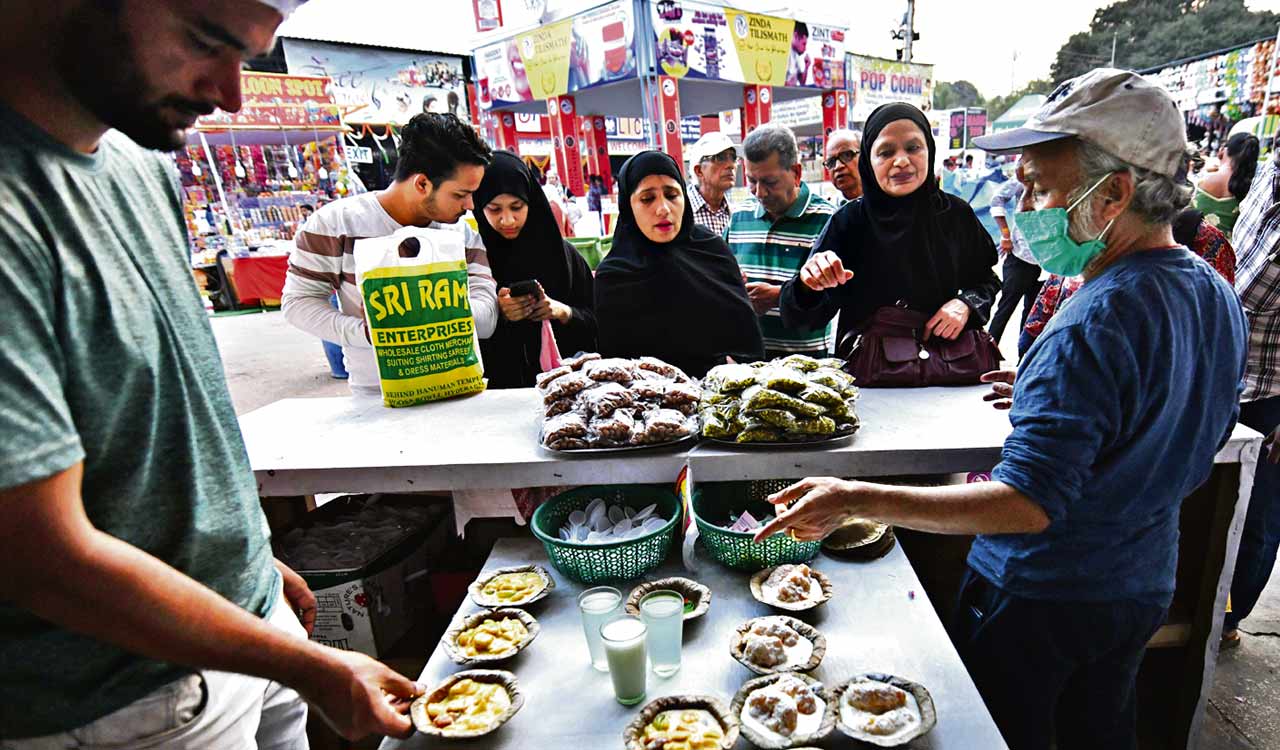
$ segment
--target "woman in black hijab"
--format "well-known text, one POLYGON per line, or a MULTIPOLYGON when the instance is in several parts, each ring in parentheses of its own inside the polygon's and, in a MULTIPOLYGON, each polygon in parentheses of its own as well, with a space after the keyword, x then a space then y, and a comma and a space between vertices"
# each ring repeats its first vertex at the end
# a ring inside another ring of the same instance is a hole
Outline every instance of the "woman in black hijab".
POLYGON ((721 237, 695 223, 680 168, 670 156, 658 151, 645 151, 630 158, 619 172, 619 216, 610 253, 597 269, 596 298, 601 353, 607 356, 655 356, 697 378, 729 356, 736 361, 753 361, 764 356, 761 334, 737 262, 721 237))
POLYGON ((593 307, 593 281, 590 269, 578 252, 561 237, 547 198, 522 160, 511 152, 496 151, 474 196, 475 218, 497 286, 500 318, 493 336, 480 342, 489 389, 532 387, 538 373, 542 339, 542 321, 551 319, 559 353, 567 357, 581 351, 596 350, 596 319, 593 307), (537 282, 534 293, 512 295, 512 286, 527 281, 537 282))
POLYGON ((935 146, 929 122, 918 108, 902 102, 879 106, 867 120, 858 167, 865 194, 839 209, 815 244, 808 261, 797 276, 782 287, 780 307, 785 326, 811 329, 825 325, 840 311, 838 338, 843 350, 878 308, 901 304, 930 317, 921 336, 955 339, 965 330, 984 326, 1000 284, 992 269, 997 259, 994 243, 965 201, 940 190, 934 177, 935 146))

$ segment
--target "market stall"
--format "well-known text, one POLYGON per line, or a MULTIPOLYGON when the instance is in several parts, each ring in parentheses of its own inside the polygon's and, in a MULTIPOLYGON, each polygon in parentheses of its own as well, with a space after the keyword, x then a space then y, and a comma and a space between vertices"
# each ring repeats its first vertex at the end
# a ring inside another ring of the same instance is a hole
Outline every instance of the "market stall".
POLYGON ((1249 44, 1173 62, 1139 72, 1153 79, 1169 92, 1190 126, 1209 139, 1204 144, 1215 149, 1226 137, 1233 123, 1255 116, 1280 114, 1280 79, 1277 75, 1277 37, 1269 37, 1249 44))
MULTIPOLYGON (((937 708, 937 724, 927 736, 929 748, 1000 750, 1006 746, 900 547, 879 560, 852 563, 821 557, 812 564, 830 576, 836 595, 822 607, 823 612, 800 615, 824 633, 829 648, 820 665, 808 674, 829 686, 860 672, 879 671, 904 675, 926 686, 937 708)), ((640 707, 623 707, 614 698, 609 675, 590 668, 576 601, 584 586, 558 575, 552 596, 529 607, 542 628, 535 644, 514 660, 494 667, 515 671, 527 702, 506 726, 476 742, 487 748, 621 747, 623 731, 640 707), (566 686, 571 685, 573 700, 566 700, 566 686)), ((777 613, 753 599, 747 586, 749 576, 707 562, 693 575, 713 592, 708 614, 684 626, 681 670, 667 679, 649 674, 646 701, 675 694, 708 694, 728 701, 753 674, 731 657, 729 646, 734 628, 750 618, 777 613)), ((546 554, 535 540, 503 540, 496 546, 484 569, 536 563, 547 565, 546 554)), ((432 687, 460 668, 438 647, 418 680, 432 687)), ((380 746, 385 750, 443 747, 448 742, 418 734, 406 741, 386 740, 380 746)), ((677 564, 670 562, 646 578, 691 575, 677 564)), ((481 609, 467 601, 454 621, 481 609)), ((626 594, 634 583, 618 587, 626 594)))
MULTIPOLYGON (((539 447, 542 396, 533 390, 496 391, 411 409, 387 409, 374 399, 287 399, 243 416, 240 423, 263 498, 330 491, 395 492, 599 484, 670 484, 686 466, 693 484, 728 481, 789 479, 820 474, 866 478, 989 470, 998 462, 1002 444, 1010 429, 1007 418, 980 400, 984 387, 886 390, 864 390, 857 409, 863 425, 850 442, 823 449, 735 449, 701 445, 664 451, 594 456, 560 456, 539 447)), ((1194 745, 1212 678, 1235 543, 1246 512, 1235 500, 1248 494, 1261 437, 1240 426, 1221 451, 1209 482, 1184 503, 1178 592, 1170 624, 1163 629, 1148 660, 1166 688, 1160 708, 1175 747, 1194 745)), ((712 671, 699 686, 722 693, 729 673, 712 671)), ((438 652, 423 675, 428 682, 443 673, 438 652)), ((603 729, 604 720, 615 715, 605 711, 592 733, 620 733, 620 725, 603 729)), ((532 689, 548 690, 539 678, 517 667, 532 689)), ((526 658, 534 668, 534 654, 562 637, 551 633, 547 644, 536 644, 526 658)), ((521 551, 498 547, 493 565, 521 551)), ((906 642, 930 653, 927 642, 906 642)), ((945 663, 954 652, 940 655, 945 663)))
POLYGON ((244 106, 235 114, 218 111, 200 118, 188 133, 188 147, 176 156, 184 193, 184 210, 192 245, 192 266, 217 279, 227 306, 257 301, 278 304, 284 281, 284 265, 293 237, 308 212, 331 198, 353 190, 340 141, 345 128, 329 91, 330 80, 322 77, 291 76, 244 71, 240 74, 244 106))
POLYGON ((475 64, 480 107, 500 117, 499 145, 519 148, 513 114, 546 114, 551 118, 553 150, 562 181, 576 195, 583 195, 578 117, 591 118, 586 148, 589 173, 612 180, 600 158, 605 152, 603 116, 642 117, 649 145, 662 148, 682 163, 680 122, 683 114, 711 115, 728 110, 743 108, 743 132, 769 120, 772 103, 820 95, 824 91, 842 90, 845 84, 844 29, 737 10, 707 3, 670 0, 616 0, 570 17, 516 34, 476 49, 475 64))

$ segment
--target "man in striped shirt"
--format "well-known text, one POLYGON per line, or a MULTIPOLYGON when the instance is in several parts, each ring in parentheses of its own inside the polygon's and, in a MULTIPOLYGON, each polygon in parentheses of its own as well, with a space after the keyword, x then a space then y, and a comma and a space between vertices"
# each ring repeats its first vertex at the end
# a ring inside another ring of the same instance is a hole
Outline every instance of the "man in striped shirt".
POLYGON ((394 183, 384 190, 354 196, 327 204, 310 217, 296 237, 282 298, 282 310, 287 321, 297 328, 342 346, 352 394, 380 395, 379 371, 365 320, 362 296, 355 277, 354 244, 359 239, 389 235, 407 225, 462 232, 469 277, 469 296, 478 338, 489 338, 498 323, 496 287, 481 237, 467 225, 457 223, 465 211, 474 209, 471 196, 480 183, 492 152, 473 130, 454 115, 418 114, 403 129, 394 183), (329 298, 336 291, 340 309, 331 308, 329 298))
POLYGON ((1249 325, 1249 344, 1241 401, 1240 422, 1268 436, 1267 443, 1257 463, 1245 525, 1240 538, 1231 591, 1232 609, 1224 618, 1222 647, 1239 645, 1239 623, 1251 614, 1273 571, 1280 542, 1280 352, 1280 151, 1259 168, 1246 199, 1240 203, 1240 212, 1233 235, 1237 255, 1236 290, 1241 299, 1249 325))
POLYGON ((789 128, 769 123, 754 130, 743 143, 747 185, 755 199, 753 204, 733 214, 725 237, 742 270, 752 303, 759 315, 767 356, 771 358, 796 353, 825 356, 831 349, 831 323, 819 329, 799 329, 784 327, 778 307, 781 286, 797 274, 835 210, 827 200, 811 192, 803 181, 796 140, 789 128))

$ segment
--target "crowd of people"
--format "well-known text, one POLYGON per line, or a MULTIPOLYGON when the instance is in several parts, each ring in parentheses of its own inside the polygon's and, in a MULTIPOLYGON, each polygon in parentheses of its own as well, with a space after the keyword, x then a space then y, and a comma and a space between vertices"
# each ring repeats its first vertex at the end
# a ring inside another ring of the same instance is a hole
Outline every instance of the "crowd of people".
MULTIPOLYGON (((307 641, 316 603, 304 580, 275 559, 210 327, 192 283, 173 165, 158 152, 178 148, 198 113, 238 109, 241 59, 267 50, 290 2, 228 0, 214 3, 84 4, 67 13, 15 12, 0 81, 0 121, 13 136, 0 145, 0 294, 10 312, 0 340, 0 508, 0 747, 304 747, 308 705, 346 736, 411 733, 405 701, 423 688, 370 658, 307 641)), ((1271 156, 1251 175, 1258 144, 1227 142, 1220 176, 1201 185, 1206 206, 1191 214, 1184 123, 1169 95, 1134 73, 1102 68, 1062 84, 1025 127, 976 140, 985 151, 1020 154, 1017 185, 1003 200, 1000 251, 1062 280, 1017 369, 984 374, 1013 427, 991 482, 929 489, 810 477, 771 497, 780 512, 756 536, 786 531, 801 540, 820 538, 853 516, 936 533, 976 535, 950 633, 1010 747, 1135 747, 1135 677, 1148 639, 1166 618, 1175 580, 1179 503, 1205 479, 1237 420, 1266 435, 1237 559, 1224 643, 1233 643, 1272 571, 1280 538, 1280 161, 1271 156)), ((862 133, 833 132, 825 156, 842 204, 827 202, 802 181, 794 135, 781 126, 758 127, 741 146, 712 135, 695 152, 692 190, 679 163, 657 150, 638 153, 621 168, 613 248, 594 276, 564 239, 550 201, 520 158, 493 150, 452 114, 418 114, 405 129, 394 183, 384 190, 330 202, 306 219, 290 261, 283 313, 291 324, 343 346, 353 392, 376 392, 378 377, 354 273, 353 242, 415 226, 458 232, 466 253, 471 308, 491 387, 527 387, 539 370, 540 329, 549 321, 562 355, 593 349, 613 356, 657 355, 699 376, 718 363, 854 348, 868 321, 890 308, 921 315, 920 343, 982 330, 1000 291, 996 245, 964 202, 938 189, 931 127, 918 108, 896 102, 873 111, 862 133), (736 211, 723 200, 740 161, 753 202, 736 211), (478 232, 458 221, 472 211, 478 232)), ((1027 300, 1033 271, 1006 260, 1005 295, 1027 300)), ((991 326, 1006 326, 1014 308, 1000 305, 991 326)))

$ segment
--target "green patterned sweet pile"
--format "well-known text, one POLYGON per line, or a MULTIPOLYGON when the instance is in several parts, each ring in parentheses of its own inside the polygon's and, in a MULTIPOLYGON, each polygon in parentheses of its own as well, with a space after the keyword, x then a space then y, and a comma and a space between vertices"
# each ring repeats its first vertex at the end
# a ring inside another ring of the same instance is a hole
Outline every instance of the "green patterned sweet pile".
POLYGON ((703 381, 703 396, 699 406, 703 437, 738 443, 782 443, 813 442, 849 434, 858 427, 855 406, 858 396, 853 377, 841 369, 843 362, 837 359, 817 359, 797 354, 767 362, 720 365, 709 371, 703 381))

